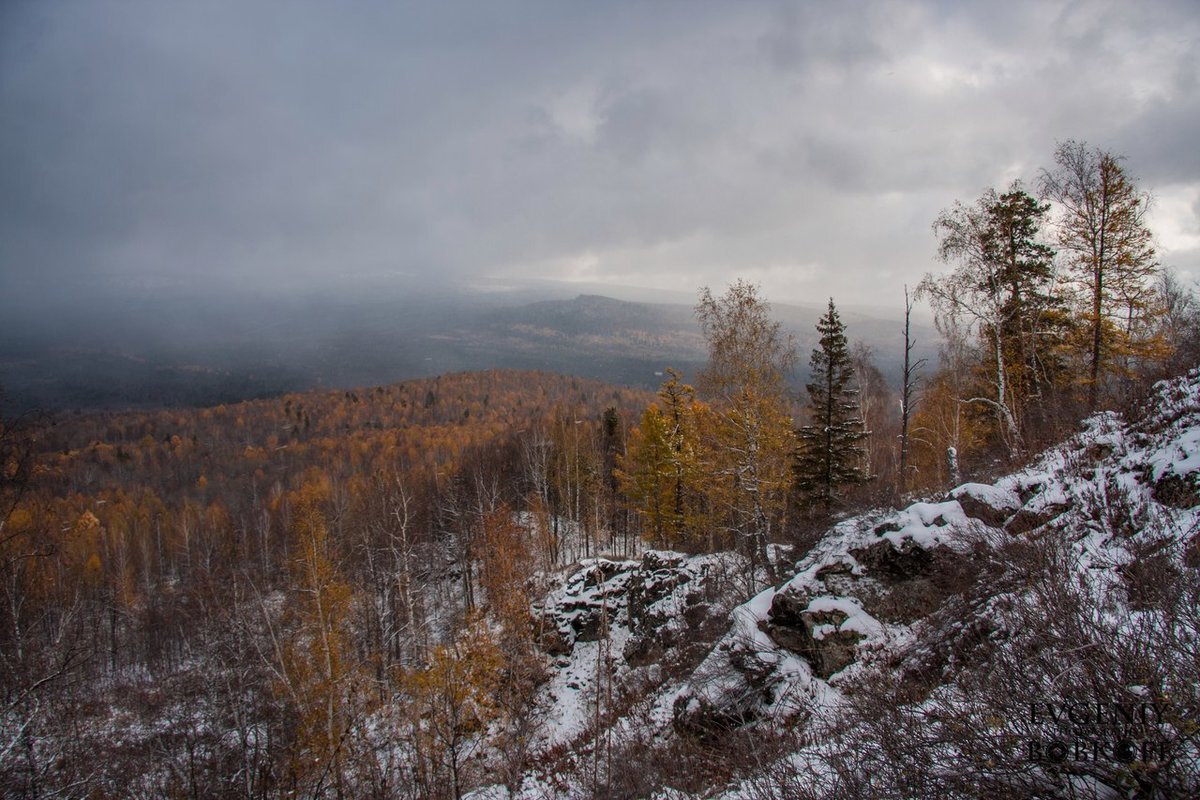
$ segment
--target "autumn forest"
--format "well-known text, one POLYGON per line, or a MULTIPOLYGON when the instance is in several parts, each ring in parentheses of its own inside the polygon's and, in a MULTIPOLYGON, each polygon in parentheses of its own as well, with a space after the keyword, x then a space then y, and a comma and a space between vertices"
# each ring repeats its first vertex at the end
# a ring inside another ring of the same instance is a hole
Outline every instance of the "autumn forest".
MULTIPOLYGON (((1186 371, 1200 351, 1200 319, 1192 292, 1159 265, 1143 218, 1145 201, 1117 156, 1068 141, 1034 194, 1019 182, 949 208, 934 223, 945 273, 931 273, 898 303, 896 334, 905 356, 897 384, 843 322, 833 298, 824 306, 812 353, 800 353, 756 285, 738 279, 723 294, 702 289, 694 312, 709 353, 705 367, 688 375, 664 365, 657 393, 546 372, 499 370, 449 374, 377 387, 303 392, 217 406, 10 416, 0 429, 0 788, 6 797, 459 797, 490 782, 516 789, 530 773, 554 781, 591 770, 591 796, 621 796, 599 764, 601 718, 620 709, 623 686, 592 702, 593 723, 577 742, 552 742, 544 731, 555 723, 538 697, 563 647, 541 604, 564 575, 654 550, 724 555, 722 586, 740 602, 777 583, 833 522, 856 510, 895 506, 1012 469, 1071 432, 1085 414, 1135 403, 1155 380, 1186 371), (929 302, 943 341, 937 363, 914 357, 909 322, 916 302, 929 302)), ((709 758, 704 779, 719 784, 734 768, 709 758)))

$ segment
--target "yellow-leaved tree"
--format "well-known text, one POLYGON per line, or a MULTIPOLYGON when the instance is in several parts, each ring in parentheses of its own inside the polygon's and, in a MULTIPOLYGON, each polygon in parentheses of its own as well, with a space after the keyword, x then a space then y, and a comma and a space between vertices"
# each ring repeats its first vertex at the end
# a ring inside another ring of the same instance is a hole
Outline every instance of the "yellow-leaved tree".
POLYGON ((1041 174, 1041 192, 1057 204, 1056 243, 1066 256, 1068 273, 1082 297, 1078 315, 1085 335, 1076 345, 1091 409, 1097 407, 1112 376, 1125 377, 1144 364, 1165 358, 1170 350, 1157 334, 1157 320, 1165 311, 1155 286, 1160 270, 1152 235, 1147 223, 1150 200, 1122 165, 1123 157, 1071 140, 1059 143, 1055 153, 1055 167, 1041 174))
POLYGON ((398 681, 412 764, 411 774, 422 796, 445 796, 447 786, 453 799, 461 798, 469 779, 464 770, 466 760, 481 743, 488 724, 501 712, 496 698, 507 662, 481 616, 472 615, 458 636, 449 643, 433 647, 426 666, 400 670, 398 681))
POLYGON ((292 509, 292 597, 283 615, 289 634, 278 650, 278 690, 291 702, 296 720, 295 739, 292 750, 292 768, 297 781, 316 797, 331 789, 339 798, 346 795, 348 742, 362 710, 361 672, 355 658, 349 627, 352 594, 349 584, 340 576, 325 517, 325 509, 330 497, 329 484, 319 476, 314 476, 289 498, 292 509))
POLYGON ((749 558, 751 581, 759 565, 772 569, 765 546, 780 527, 792 478, 791 463, 796 443, 787 397, 786 375, 794 368, 797 358, 794 342, 770 316, 770 309, 754 285, 739 279, 718 299, 705 287, 695 310, 709 349, 709 362, 700 375, 700 388, 712 407, 713 424, 706 436, 712 455, 709 495, 723 519, 723 526, 736 537, 749 558))
POLYGON ((696 400, 693 388, 681 382, 679 372, 668 368, 668 378, 659 390, 658 401, 647 408, 638 425, 632 430, 626 453, 618 457, 616 475, 622 491, 629 504, 642 520, 644 532, 654 545, 669 548, 699 546, 704 537, 708 535, 708 549, 713 549, 713 527, 709 524, 700 435, 707 408, 696 400))

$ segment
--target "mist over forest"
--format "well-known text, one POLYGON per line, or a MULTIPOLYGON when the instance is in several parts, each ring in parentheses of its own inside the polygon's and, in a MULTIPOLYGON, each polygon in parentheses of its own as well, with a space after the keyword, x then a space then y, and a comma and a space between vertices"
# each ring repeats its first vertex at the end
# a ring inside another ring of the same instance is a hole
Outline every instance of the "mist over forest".
MULTIPOLYGON (((694 313, 695 295, 538 281, 511 282, 501 288, 395 279, 332 281, 320 291, 306 287, 251 291, 236 287, 145 288, 120 293, 107 290, 5 308, 0 318, 0 379, 10 410, 110 409, 172 405, 211 405, 316 388, 357 388, 446 373, 493 368, 536 369, 577 375, 640 388, 657 388, 666 366, 693 373, 706 356, 694 313)), ((846 312, 851 336, 871 346, 884 373, 895 379, 900 369, 902 309, 868 308, 856 311, 852 305, 846 312)), ((804 349, 812 346, 814 325, 826 298, 805 306, 774 304, 773 313, 804 349)), ((935 356, 937 334, 928 323, 917 329, 921 357, 935 356)), ((798 389, 807 377, 807 364, 790 377, 798 389)))

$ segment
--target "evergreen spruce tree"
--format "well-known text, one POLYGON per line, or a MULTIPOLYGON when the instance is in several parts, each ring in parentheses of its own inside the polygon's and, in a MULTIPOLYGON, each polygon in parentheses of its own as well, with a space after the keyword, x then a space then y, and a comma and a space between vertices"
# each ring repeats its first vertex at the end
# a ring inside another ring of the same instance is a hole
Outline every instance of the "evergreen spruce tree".
POLYGON ((863 449, 860 443, 867 435, 862 420, 858 417, 852 384, 853 371, 844 328, 831 298, 827 313, 818 321, 819 345, 813 351, 810 364, 812 382, 806 385, 812 422, 798 431, 799 446, 795 466, 795 485, 801 497, 810 504, 820 504, 827 515, 836 503, 839 487, 863 483, 865 478, 861 469, 863 449))

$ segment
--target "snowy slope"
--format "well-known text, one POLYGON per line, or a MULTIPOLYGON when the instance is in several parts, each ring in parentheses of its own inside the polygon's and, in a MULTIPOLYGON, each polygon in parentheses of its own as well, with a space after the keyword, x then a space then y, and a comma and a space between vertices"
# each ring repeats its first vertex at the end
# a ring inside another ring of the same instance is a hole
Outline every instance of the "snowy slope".
MULTIPOLYGON (((683 741, 718 748, 749 732, 776 746, 754 754, 723 791, 726 798, 869 796, 1024 796, 1046 793, 1074 796, 1189 796, 1197 786, 1197 687, 1200 677, 1200 372, 1160 384, 1148 410, 1136 420, 1105 412, 1087 420, 1079 433, 1016 473, 990 484, 964 484, 939 501, 853 517, 835 525, 782 582, 729 609, 730 575, 738 574, 734 557, 650 553, 643 562, 588 561, 540 607, 557 665, 544 696, 549 720, 546 744, 571 744, 572 754, 528 782, 524 796, 586 796, 588 786, 568 774, 594 753, 597 720, 607 740, 669 751, 683 741), (1081 708, 1093 709, 1090 724, 1080 724, 1081 708), (1136 726, 1120 714, 1142 714, 1136 726)), ((657 796, 673 797, 670 785, 659 785, 657 796)))
POLYGON ((542 621, 541 646, 555 656, 555 668, 543 694, 548 723, 544 733, 546 745, 567 744, 586 734, 596 721, 598 693, 601 716, 609 712, 623 688, 637 682, 660 683, 665 660, 683 655, 684 639, 695 627, 720 626, 730 610, 729 592, 722 590, 733 559, 725 554, 692 557, 668 551, 647 551, 639 561, 614 561, 600 558, 584 560, 574 572, 534 610, 542 621))
MULTIPOLYGON (((1076 436, 1043 454, 1034 464, 991 485, 960 485, 941 503, 916 503, 903 511, 859 516, 837 525, 797 567, 794 577, 735 610, 733 628, 708 661, 754 663, 755 671, 743 671, 743 685, 770 686, 752 716, 801 718, 820 742, 788 757, 774 787, 797 790, 798 776, 812 797, 861 792, 874 796, 1062 793, 1066 796, 1196 796, 1200 602, 1200 374, 1158 385, 1155 400, 1141 417, 1128 422, 1112 412, 1091 417, 1076 436), (905 747, 881 741, 902 731, 910 737, 905 747)), ((702 721, 738 701, 738 690, 705 679, 721 667, 707 662, 686 694, 702 721)), ((761 797, 761 775, 728 797, 761 797)))

